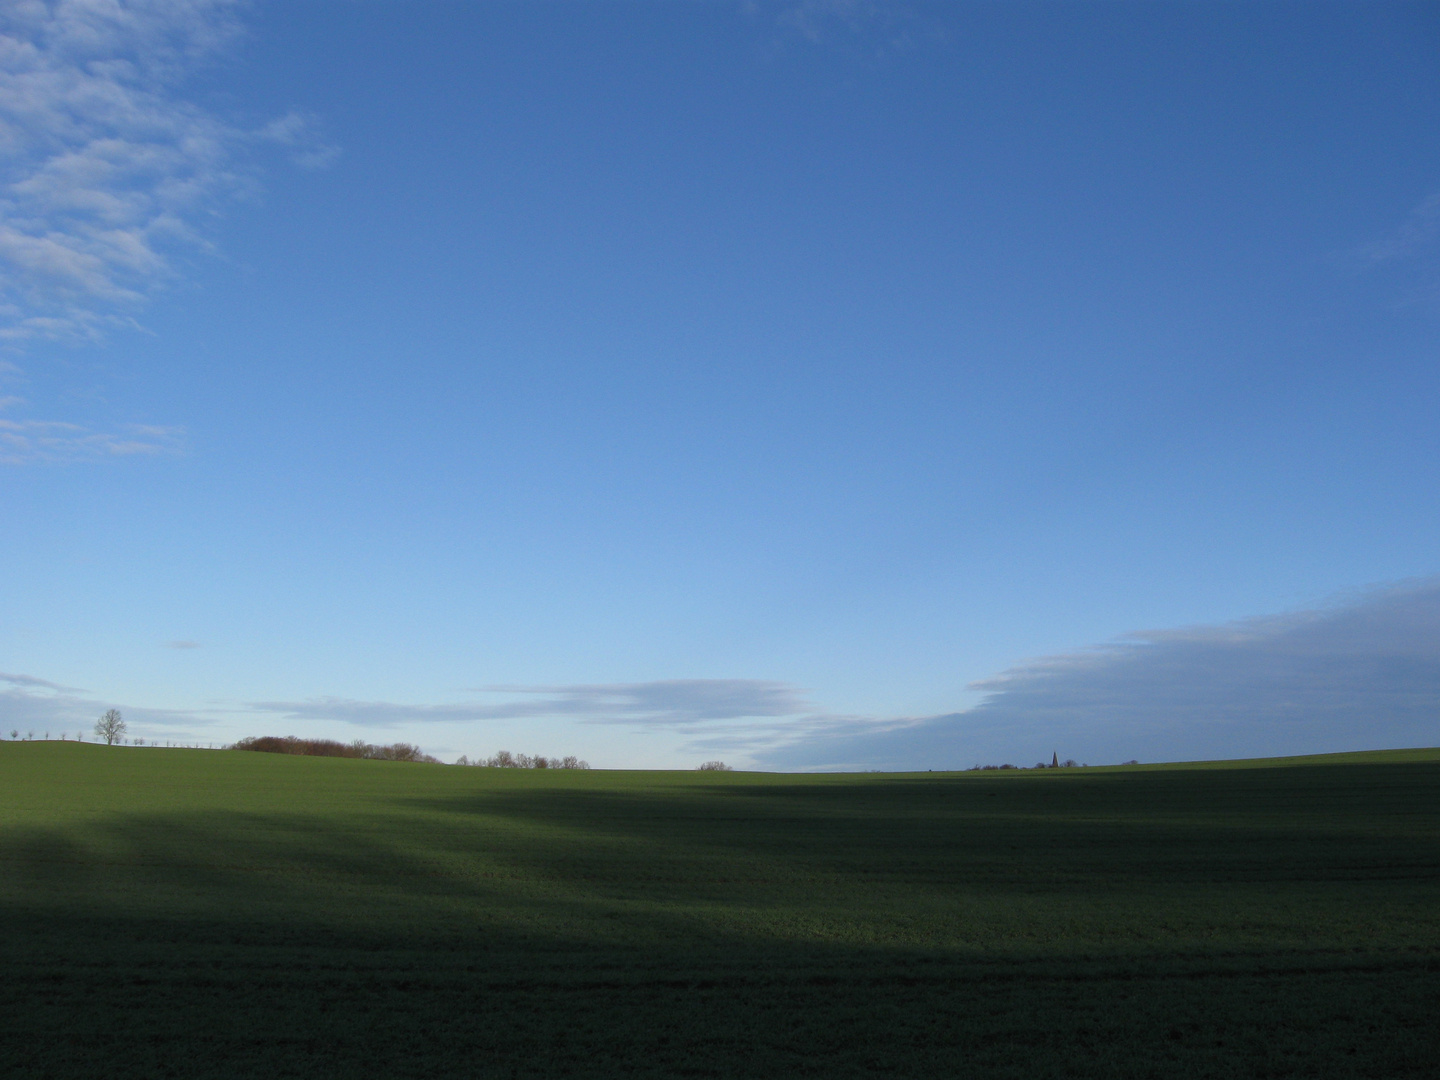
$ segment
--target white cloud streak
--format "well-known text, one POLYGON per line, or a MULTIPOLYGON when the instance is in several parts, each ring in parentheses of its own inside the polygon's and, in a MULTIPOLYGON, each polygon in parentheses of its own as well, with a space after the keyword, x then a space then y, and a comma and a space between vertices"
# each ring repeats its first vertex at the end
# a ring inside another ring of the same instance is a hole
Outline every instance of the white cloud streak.
POLYGON ((7 683, 26 692, 47 691, 58 693, 83 693, 84 691, 23 674, 0 673, 0 683, 7 683))
POLYGON ((636 683, 541 686, 506 685, 479 688, 471 692, 506 695, 510 700, 499 702, 472 702, 449 705, 408 705, 327 697, 301 702, 254 702, 252 709, 276 713, 289 720, 337 720, 359 725, 382 726, 409 722, 510 720, 536 718, 565 718, 591 723, 662 726, 681 729, 709 723, 761 717, 789 717, 806 711, 809 707, 797 689, 775 681, 734 679, 693 679, 636 683))
POLYGON ((54 421, 0 419, 0 465, 67 464, 119 458, 173 455, 181 452, 182 431, 176 428, 132 425, 119 432, 98 432, 70 422, 54 421))

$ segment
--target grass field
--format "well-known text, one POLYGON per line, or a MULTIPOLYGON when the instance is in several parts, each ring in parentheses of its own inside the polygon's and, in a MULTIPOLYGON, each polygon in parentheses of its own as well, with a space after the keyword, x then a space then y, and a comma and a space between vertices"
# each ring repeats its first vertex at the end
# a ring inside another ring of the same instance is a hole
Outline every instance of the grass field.
POLYGON ((1408 751, 1257 762, 1004 773, 824 775, 516 771, 210 751, 50 743, 0 743, 0 1074, 9 1077, 281 1077, 560 1076, 1435 1077, 1440 1066, 1440 750, 1408 751))

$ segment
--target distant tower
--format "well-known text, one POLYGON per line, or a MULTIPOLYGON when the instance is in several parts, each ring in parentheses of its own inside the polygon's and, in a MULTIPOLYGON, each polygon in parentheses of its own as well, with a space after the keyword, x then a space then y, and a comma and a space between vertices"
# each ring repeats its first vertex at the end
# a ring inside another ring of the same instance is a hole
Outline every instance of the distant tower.
POLYGON ((1059 767, 1058 756, 1058 752, 1055 752, 1052 756, 1052 768, 1059 767))

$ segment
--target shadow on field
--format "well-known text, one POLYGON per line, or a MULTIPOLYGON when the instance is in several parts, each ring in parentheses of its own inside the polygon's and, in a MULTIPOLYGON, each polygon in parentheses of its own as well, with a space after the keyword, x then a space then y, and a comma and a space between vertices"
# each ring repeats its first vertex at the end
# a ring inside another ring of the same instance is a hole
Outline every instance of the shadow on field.
POLYGON ((11 1077, 726 1076, 1428 1076, 1440 1046, 1432 1020, 1440 983, 1440 766, 1390 766, 1201 773, 1085 773, 989 778, 823 780, 740 777, 703 783, 443 774, 447 791, 393 792, 333 813, 131 813, 67 825, 0 830, 1 1072, 11 1077))
POLYGON ((67 828, 10 828, 0 834, 0 900, 9 910, 233 923, 274 935, 300 927, 450 941, 505 934, 587 947, 659 951, 802 945, 933 950, 976 955, 1092 955, 1103 952, 1402 947, 1418 939, 1414 904, 1440 885, 1440 767, 1431 765, 999 778, 904 779, 800 784, 782 781, 601 787, 545 782, 484 786, 437 796, 391 795, 348 813, 121 813, 67 828))
MULTIPOLYGON (((974 892, 1084 888, 1118 893, 1135 887, 1234 882, 1435 881, 1440 858, 1440 765, 1422 764, 1375 767, 1331 766, 1225 772, 1063 773, 1038 776, 871 779, 810 785, 775 780, 628 791, 541 787, 481 791, 469 795, 404 801, 449 819, 496 819, 548 827, 568 842, 589 873, 622 876, 706 867, 768 880, 820 875, 866 883, 890 878, 920 886, 930 882, 974 892)), ((538 866, 537 852, 519 847, 510 858, 538 866)))

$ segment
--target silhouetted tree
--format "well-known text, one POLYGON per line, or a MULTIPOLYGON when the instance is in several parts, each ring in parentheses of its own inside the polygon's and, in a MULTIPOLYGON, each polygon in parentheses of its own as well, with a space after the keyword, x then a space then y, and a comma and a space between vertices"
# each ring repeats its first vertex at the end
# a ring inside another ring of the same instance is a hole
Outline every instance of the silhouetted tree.
POLYGON ((95 725, 95 734, 109 745, 122 740, 126 729, 126 725, 119 711, 113 708, 106 711, 97 721, 95 725))

